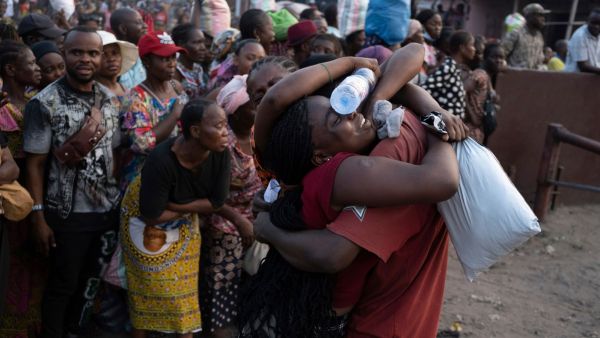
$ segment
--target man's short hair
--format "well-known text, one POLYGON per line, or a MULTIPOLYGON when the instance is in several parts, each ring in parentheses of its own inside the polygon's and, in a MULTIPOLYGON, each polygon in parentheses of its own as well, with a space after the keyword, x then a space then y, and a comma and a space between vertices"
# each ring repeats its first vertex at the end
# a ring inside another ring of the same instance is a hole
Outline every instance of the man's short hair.
POLYGON ((111 30, 117 34, 118 32, 118 26, 124 22, 129 16, 127 15, 132 15, 136 13, 137 12, 133 9, 128 7, 124 7, 116 10, 111 14, 110 18, 110 22, 111 30))
POLYGON ((69 36, 74 32, 89 33, 93 33, 97 35, 101 39, 100 35, 98 34, 96 29, 90 27, 84 26, 76 26, 67 31, 68 32, 64 35, 64 39, 65 43, 67 41, 69 36))

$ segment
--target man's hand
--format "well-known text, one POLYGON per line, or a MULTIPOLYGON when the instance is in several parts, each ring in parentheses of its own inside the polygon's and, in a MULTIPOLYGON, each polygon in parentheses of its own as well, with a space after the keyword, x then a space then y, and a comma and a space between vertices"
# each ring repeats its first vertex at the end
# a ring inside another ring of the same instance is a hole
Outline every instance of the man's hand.
POLYGON ((447 134, 441 136, 444 141, 461 141, 468 137, 468 133, 469 129, 464 123, 460 117, 452 114, 447 111, 443 109, 439 111, 441 113, 443 122, 446 124, 447 134))
POLYGON ((48 256, 51 248, 55 248, 56 244, 53 231, 47 224, 44 218, 42 213, 38 211, 39 215, 34 215, 32 218, 32 234, 37 246, 39 252, 47 256, 48 256))

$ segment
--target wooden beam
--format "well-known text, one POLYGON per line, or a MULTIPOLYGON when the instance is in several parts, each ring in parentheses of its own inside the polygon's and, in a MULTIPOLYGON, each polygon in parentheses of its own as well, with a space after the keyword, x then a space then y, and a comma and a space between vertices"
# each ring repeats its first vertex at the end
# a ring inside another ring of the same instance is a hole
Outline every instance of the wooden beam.
POLYGON ((565 39, 568 40, 570 39, 576 14, 579 0, 573 0, 569 17, 569 22, 567 26, 566 34, 565 35, 565 39))

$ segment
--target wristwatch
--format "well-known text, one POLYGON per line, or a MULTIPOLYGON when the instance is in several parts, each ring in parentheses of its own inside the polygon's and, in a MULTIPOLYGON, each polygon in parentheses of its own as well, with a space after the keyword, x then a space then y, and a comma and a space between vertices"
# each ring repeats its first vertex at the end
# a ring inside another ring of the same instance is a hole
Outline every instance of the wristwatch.
POLYGON ((36 204, 32 206, 32 211, 43 211, 44 209, 44 205, 42 204, 36 204))
POLYGON ((447 134, 446 126, 442 118, 442 113, 435 111, 433 111, 426 115, 421 117, 421 123, 428 129, 436 133, 441 134, 447 134))

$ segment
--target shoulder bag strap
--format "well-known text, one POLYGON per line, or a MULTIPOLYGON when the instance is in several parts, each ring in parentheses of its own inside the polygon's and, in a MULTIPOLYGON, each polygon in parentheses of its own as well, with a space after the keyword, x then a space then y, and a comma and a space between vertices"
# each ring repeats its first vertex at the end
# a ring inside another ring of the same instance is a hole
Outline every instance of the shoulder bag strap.
POLYGON ((102 106, 102 96, 100 90, 97 86, 94 86, 94 93, 95 95, 93 108, 91 110, 90 116, 95 120, 100 123, 103 119, 102 106))

